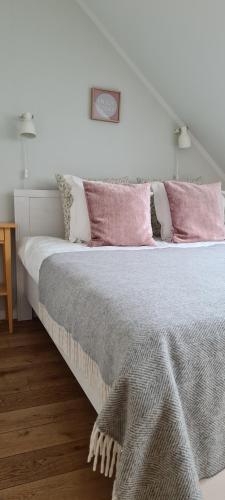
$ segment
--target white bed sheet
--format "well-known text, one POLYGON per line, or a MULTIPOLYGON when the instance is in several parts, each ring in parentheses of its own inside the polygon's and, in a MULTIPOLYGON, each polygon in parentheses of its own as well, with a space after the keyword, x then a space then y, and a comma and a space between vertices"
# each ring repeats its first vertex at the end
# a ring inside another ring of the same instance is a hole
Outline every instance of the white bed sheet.
POLYGON ((129 250, 131 251, 135 249, 140 251, 148 249, 150 251, 157 251, 157 249, 172 247, 176 248, 199 247, 208 246, 216 244, 225 244, 225 241, 219 242, 184 243, 180 244, 169 243, 159 240, 156 241, 157 245, 156 247, 148 247, 144 246, 140 247, 114 247, 110 246, 94 247, 91 248, 84 244, 72 243, 66 240, 59 238, 44 236, 36 236, 32 237, 28 237, 23 239, 18 250, 19 256, 24 266, 37 285, 39 281, 39 273, 42 262, 48 257, 56 253, 90 251, 88 252, 107 250, 107 251, 124 250, 129 250))

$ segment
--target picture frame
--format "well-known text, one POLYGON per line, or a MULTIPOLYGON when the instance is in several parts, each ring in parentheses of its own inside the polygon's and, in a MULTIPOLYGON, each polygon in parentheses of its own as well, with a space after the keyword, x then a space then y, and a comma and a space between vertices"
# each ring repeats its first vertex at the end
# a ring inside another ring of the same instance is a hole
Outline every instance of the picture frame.
POLYGON ((120 123, 120 107, 121 93, 120 91, 98 88, 94 86, 91 90, 91 119, 94 120, 115 123, 120 123))

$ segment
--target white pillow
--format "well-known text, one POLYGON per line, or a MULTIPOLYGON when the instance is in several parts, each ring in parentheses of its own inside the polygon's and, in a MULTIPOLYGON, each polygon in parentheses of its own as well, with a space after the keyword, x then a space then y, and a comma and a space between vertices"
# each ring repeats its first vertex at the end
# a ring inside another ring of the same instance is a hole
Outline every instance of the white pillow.
MULTIPOLYGON (((152 182, 151 187, 154 194, 154 201, 156 213, 157 218, 161 226, 161 239, 165 241, 171 241, 172 239, 173 230, 172 221, 169 203, 165 187, 163 182, 152 182)), ((225 191, 221 191, 224 213, 224 221, 225 219, 225 191)))
POLYGON ((151 183, 151 187, 154 195, 154 200, 156 215, 159 222, 161 226, 161 239, 165 241, 172 241, 172 233, 173 229, 170 208, 169 203, 167 195, 164 184, 165 183, 156 181, 151 183))
POLYGON ((67 182, 71 188, 71 192, 73 199, 72 205, 70 209, 70 222, 69 241, 73 242, 80 241, 88 242, 91 238, 91 233, 89 217, 87 205, 83 183, 83 179, 79 178, 80 177, 66 175, 65 177, 67 182))

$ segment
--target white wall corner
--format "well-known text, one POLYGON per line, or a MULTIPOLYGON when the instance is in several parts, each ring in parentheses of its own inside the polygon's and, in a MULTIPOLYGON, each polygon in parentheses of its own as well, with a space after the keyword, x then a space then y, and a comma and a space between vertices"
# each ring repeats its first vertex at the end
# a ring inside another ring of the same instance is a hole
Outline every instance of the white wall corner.
MULTIPOLYGON (((108 30, 90 8, 86 5, 85 0, 75 0, 76 3, 94 24, 101 33, 113 47, 118 54, 124 61, 138 78, 159 104, 166 112, 169 116, 179 127, 185 124, 181 119, 155 88, 136 64, 132 60, 128 55, 118 43, 108 30)), ((192 139, 193 144, 202 156, 223 181, 225 181, 225 173, 221 167, 217 164, 205 148, 193 134, 190 134, 192 139)))

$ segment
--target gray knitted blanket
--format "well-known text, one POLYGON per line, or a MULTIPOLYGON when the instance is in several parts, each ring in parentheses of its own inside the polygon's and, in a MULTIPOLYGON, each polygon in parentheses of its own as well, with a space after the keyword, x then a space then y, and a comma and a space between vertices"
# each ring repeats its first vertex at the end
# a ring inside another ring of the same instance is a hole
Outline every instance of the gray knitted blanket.
POLYGON ((43 262, 40 272, 40 301, 54 320, 65 328, 80 344, 83 350, 98 364, 104 382, 113 387, 96 423, 91 440, 90 458, 95 455, 95 466, 100 453, 103 471, 108 472, 110 459, 112 471, 114 462, 118 459, 114 497, 120 500, 200 500, 199 480, 216 474, 225 467, 225 246, 215 245, 211 247, 180 249, 172 249, 100 251, 54 255, 43 262))

